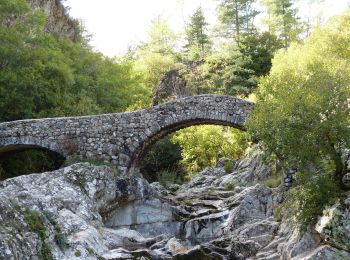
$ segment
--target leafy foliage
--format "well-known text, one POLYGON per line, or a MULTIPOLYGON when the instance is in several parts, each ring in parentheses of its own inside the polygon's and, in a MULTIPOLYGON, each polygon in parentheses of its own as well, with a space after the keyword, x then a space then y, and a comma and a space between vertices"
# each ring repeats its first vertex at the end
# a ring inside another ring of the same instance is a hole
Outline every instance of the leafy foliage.
POLYGON ((268 17, 264 19, 264 23, 268 26, 270 32, 279 36, 284 39, 284 45, 288 46, 291 42, 299 40, 299 36, 302 31, 302 25, 297 16, 296 17, 297 10, 294 6, 296 0, 261 0, 261 2, 267 9, 268 13, 268 17))
POLYGON ((244 56, 237 52, 228 54, 224 53, 217 54, 213 54, 206 58, 204 63, 194 68, 191 68, 185 72, 185 77, 188 83, 190 89, 193 94, 216 93, 234 95, 243 95, 245 96, 252 92, 257 85, 257 83, 252 70, 245 68, 250 62, 249 57, 244 56))
POLYGON ((274 153, 289 166, 295 165, 302 169, 311 162, 317 167, 322 167, 323 159, 330 159, 335 165, 335 179, 341 184, 341 178, 344 173, 344 163, 341 158, 341 150, 350 145, 350 108, 349 104, 350 86, 349 44, 344 44, 350 40, 350 15, 346 14, 334 20, 326 27, 317 29, 304 44, 293 44, 288 50, 279 52, 275 57, 270 75, 264 78, 261 82, 258 94, 258 101, 247 125, 253 136, 262 142, 270 151, 274 153))
POLYGON ((165 186, 169 184, 183 184, 185 180, 184 175, 180 175, 178 172, 166 170, 161 170, 163 171, 157 172, 157 181, 158 181, 163 185, 165 186))
POLYGON ((40 212, 36 211, 31 211, 27 210, 24 215, 25 220, 28 225, 29 232, 33 232, 38 234, 40 241, 41 239, 41 244, 40 255, 43 260, 52 260, 53 258, 52 253, 52 249, 50 245, 47 240, 48 238, 48 232, 47 227, 46 227, 44 222, 43 222, 45 218, 44 217, 40 212))
POLYGON ((169 27, 166 21, 160 18, 153 22, 151 27, 148 32, 148 38, 146 42, 136 47, 129 57, 129 61, 132 61, 134 74, 138 76, 140 80, 142 88, 146 91, 138 97, 140 101, 130 107, 129 110, 134 109, 138 109, 147 107, 151 105, 152 93, 157 85, 165 74, 167 72, 176 67, 178 56, 175 51, 178 41, 178 36, 169 27))
POLYGON ((186 31, 186 36, 188 53, 189 60, 201 60, 209 51, 211 46, 211 42, 206 32, 207 30, 207 23, 205 19, 203 11, 201 7, 199 7, 190 18, 190 22, 187 26, 186 31))
POLYGON ((219 158, 223 157, 234 158, 240 157, 244 152, 248 144, 246 138, 246 134, 239 130, 228 127, 215 126, 209 125, 202 126, 193 126, 179 131, 172 137, 172 141, 179 144, 181 147, 182 160, 180 161, 190 175, 195 173, 207 166, 214 166, 219 158))
POLYGON ((254 76, 258 77, 266 75, 269 73, 272 65, 272 59, 277 51, 283 47, 283 41, 275 35, 268 32, 264 32, 260 33, 256 32, 242 37, 241 42, 239 49, 240 53, 245 57, 249 57, 248 61, 244 66, 246 69, 254 72, 254 76))
POLYGON ((261 182, 263 183, 263 184, 271 188, 276 188, 280 186, 282 182, 282 176, 280 175, 276 175, 269 178, 261 182))
POLYGON ((161 179, 166 179, 169 172, 171 176, 172 180, 183 180, 184 171, 179 163, 181 159, 181 148, 179 144, 171 142, 170 137, 166 137, 154 144, 144 157, 142 162, 141 171, 146 179, 151 182, 155 181, 159 181, 161 179))
POLYGON ((218 9, 218 18, 224 28, 224 35, 234 37, 239 46, 242 33, 250 33, 254 31, 255 27, 253 22, 255 17, 259 12, 254 8, 253 4, 256 0, 221 0, 218 9))
POLYGON ((28 4, 23 0, 12 1, 4 0, 0 6, 0 121, 7 121, 26 118, 33 118, 51 116, 78 115, 95 113, 123 111, 141 95, 146 92, 138 82, 139 78, 132 76, 132 67, 126 62, 110 59, 92 51, 83 41, 74 43, 64 39, 56 38, 44 30, 45 16, 42 12, 30 9, 28 4))
POLYGON ((316 223, 318 216, 322 215, 322 212, 326 206, 333 204, 340 195, 341 191, 337 185, 332 179, 332 173, 321 173, 310 176, 309 173, 303 172, 303 174, 299 174, 298 178, 302 185, 299 185, 291 189, 286 195, 286 200, 281 209, 281 213, 284 218, 289 220, 302 230, 305 230, 308 225, 316 223))
POLYGON ((232 173, 233 169, 233 162, 231 161, 226 161, 224 164, 224 169, 226 173, 232 173))

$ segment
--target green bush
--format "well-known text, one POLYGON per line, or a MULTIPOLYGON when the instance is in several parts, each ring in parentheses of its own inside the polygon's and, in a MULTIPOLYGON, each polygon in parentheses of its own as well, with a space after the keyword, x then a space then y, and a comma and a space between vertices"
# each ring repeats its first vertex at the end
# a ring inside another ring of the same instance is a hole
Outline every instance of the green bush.
POLYGON ((202 125, 198 126, 194 126, 183 129, 177 132, 171 139, 171 141, 180 145, 182 158, 181 163, 186 170, 189 178, 193 177, 197 173, 207 166, 215 166, 219 158, 223 157, 234 158, 240 158, 244 153, 249 144, 247 140, 247 134, 240 130, 229 127, 213 125, 202 125))
POLYGON ((86 247, 87 252, 91 255, 94 255, 94 250, 90 247, 86 247))
POLYGON ((224 169, 226 173, 231 173, 233 170, 233 162, 231 161, 226 161, 224 164, 224 169))
POLYGON ((225 186, 225 189, 228 190, 234 190, 235 186, 235 183, 233 182, 229 183, 228 182, 225 186))
POLYGON ((75 252, 75 256, 78 257, 80 257, 82 254, 80 250, 76 250, 75 252))
POLYGON ((340 195, 341 190, 337 184, 331 177, 333 173, 320 173, 312 175, 304 172, 297 174, 297 180, 303 184, 292 188, 286 194, 286 198, 285 202, 282 206, 282 216, 298 227, 303 231, 310 224, 315 224, 317 220, 318 216, 320 216, 325 207, 334 203, 340 195))
POLYGON ((40 252, 41 258, 45 260, 51 260, 53 259, 52 254, 51 247, 48 243, 47 241, 48 235, 48 231, 46 226, 45 225, 44 221, 44 217, 40 212, 36 211, 29 211, 29 210, 24 213, 24 218, 28 226, 29 231, 36 233, 37 233, 42 243, 42 244, 40 252))
POLYGON ((282 182, 282 177, 279 175, 277 175, 263 181, 262 180, 262 184, 263 184, 271 188, 276 188, 280 186, 282 182))
POLYGON ((60 232, 55 234, 54 240, 61 250, 65 249, 67 246, 68 242, 66 236, 62 233, 60 232))
POLYGON ((160 181, 159 178, 162 172, 171 172, 171 177, 172 179, 175 175, 177 179, 183 179, 184 171, 180 164, 181 156, 181 148, 179 144, 175 144, 170 141, 171 135, 162 139, 155 143, 147 153, 143 159, 141 163, 141 171, 143 175, 149 182, 160 181))
POLYGON ((179 176, 177 172, 164 170, 158 173, 158 180, 161 184, 165 185, 170 184, 181 184, 185 181, 184 180, 181 176, 179 176))
POLYGON ((57 222, 54 218, 52 214, 53 213, 47 212, 49 211, 44 211, 43 214, 50 223, 54 228, 55 232, 54 239, 55 243, 58 245, 61 250, 64 250, 67 246, 68 243, 66 235, 63 233, 60 227, 57 222))

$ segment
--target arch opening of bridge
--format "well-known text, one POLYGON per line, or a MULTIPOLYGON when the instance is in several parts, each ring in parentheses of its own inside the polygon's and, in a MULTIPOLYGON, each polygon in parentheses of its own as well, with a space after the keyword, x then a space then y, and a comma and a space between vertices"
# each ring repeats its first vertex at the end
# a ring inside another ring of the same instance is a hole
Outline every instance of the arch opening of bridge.
POLYGON ((47 148, 38 145, 28 144, 16 144, 4 146, 0 148, 0 181, 10 178, 28 174, 33 173, 38 173, 55 170, 59 168, 63 165, 65 161, 65 157, 58 153, 47 148))
POLYGON ((130 169, 129 170, 129 174, 140 173, 140 169, 142 168, 143 160, 147 154, 156 143, 161 140, 170 135, 175 133, 180 130, 183 129, 194 126, 203 126, 208 125, 221 126, 225 126, 234 128, 242 131, 246 131, 242 125, 233 124, 223 120, 211 119, 195 119, 191 120, 187 120, 173 124, 161 129, 156 133, 148 139, 143 142, 140 146, 138 150, 136 151, 131 159, 130 169))

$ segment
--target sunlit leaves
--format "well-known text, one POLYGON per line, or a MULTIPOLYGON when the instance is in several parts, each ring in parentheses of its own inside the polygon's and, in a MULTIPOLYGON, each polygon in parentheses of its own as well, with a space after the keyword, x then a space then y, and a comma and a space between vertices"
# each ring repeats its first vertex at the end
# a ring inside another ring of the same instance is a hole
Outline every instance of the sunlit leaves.
POLYGON ((251 115, 248 126, 252 133, 267 147, 281 158, 285 158, 287 163, 302 166, 307 162, 312 162, 318 166, 322 159, 326 158, 334 161, 338 173, 343 171, 343 166, 340 158, 341 150, 350 144, 350 109, 349 105, 350 89, 350 54, 349 50, 350 34, 349 13, 335 19, 325 27, 316 29, 309 39, 303 44, 293 44, 287 51, 282 51, 275 57, 270 75, 264 78, 261 82, 258 95, 258 102, 254 111, 251 115))
POLYGON ((183 165, 189 173, 196 173, 204 167, 207 166, 214 166, 219 158, 223 157, 234 158, 238 158, 244 154, 244 152, 248 145, 245 133, 239 130, 228 127, 206 125, 204 126, 194 126, 179 131, 173 136, 171 140, 176 143, 180 144, 182 153, 182 163, 183 165))

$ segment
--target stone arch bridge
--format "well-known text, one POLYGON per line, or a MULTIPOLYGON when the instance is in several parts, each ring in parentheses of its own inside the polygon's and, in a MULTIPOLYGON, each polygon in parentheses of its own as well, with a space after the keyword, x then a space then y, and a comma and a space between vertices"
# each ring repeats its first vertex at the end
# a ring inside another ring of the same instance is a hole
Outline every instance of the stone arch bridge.
POLYGON ((45 148, 56 152, 66 157, 79 156, 84 158, 99 159, 115 164, 122 173, 131 173, 137 168, 141 158, 152 144, 165 136, 182 128, 194 125, 205 124, 225 125, 244 130, 243 124, 254 105, 253 103, 229 96, 221 95, 201 95, 182 98, 146 109, 132 112, 118 113, 89 116, 36 119, 7 122, 0 124, 0 155, 12 151, 36 147, 45 148))

